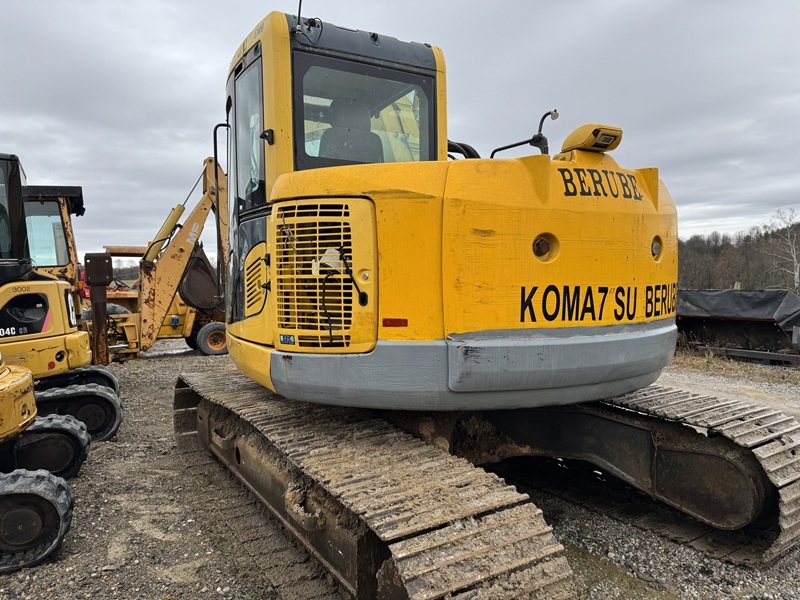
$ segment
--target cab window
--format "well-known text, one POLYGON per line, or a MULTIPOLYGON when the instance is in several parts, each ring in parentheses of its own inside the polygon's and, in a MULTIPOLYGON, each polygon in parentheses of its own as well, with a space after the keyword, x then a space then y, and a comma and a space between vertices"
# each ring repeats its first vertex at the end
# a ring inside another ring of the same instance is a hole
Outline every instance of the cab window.
POLYGON ((263 115, 261 62, 260 58, 248 66, 246 70, 236 77, 235 82, 233 122, 235 126, 233 133, 233 141, 235 148, 236 174, 235 189, 236 201, 234 206, 240 212, 266 205, 265 174, 263 141, 260 137, 263 131, 263 115))
POLYGON ((70 259, 65 230, 58 201, 36 201, 25 201, 25 216, 30 256, 35 265, 42 267, 63 266, 70 264, 70 259))
POLYGON ((295 160, 297 170, 346 164, 402 162, 432 160, 435 156, 435 144, 432 78, 410 73, 301 52, 295 54, 294 98, 295 160))

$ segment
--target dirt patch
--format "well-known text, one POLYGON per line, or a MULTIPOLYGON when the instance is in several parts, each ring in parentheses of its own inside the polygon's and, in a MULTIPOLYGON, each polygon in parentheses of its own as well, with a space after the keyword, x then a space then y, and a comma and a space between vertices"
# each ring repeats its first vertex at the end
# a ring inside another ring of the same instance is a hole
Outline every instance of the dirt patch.
POLYGON ((800 385, 800 367, 792 366, 769 365, 753 361, 716 356, 709 354, 704 355, 692 350, 681 349, 676 353, 668 370, 676 370, 691 371, 702 374, 740 378, 759 382, 784 383, 800 385))

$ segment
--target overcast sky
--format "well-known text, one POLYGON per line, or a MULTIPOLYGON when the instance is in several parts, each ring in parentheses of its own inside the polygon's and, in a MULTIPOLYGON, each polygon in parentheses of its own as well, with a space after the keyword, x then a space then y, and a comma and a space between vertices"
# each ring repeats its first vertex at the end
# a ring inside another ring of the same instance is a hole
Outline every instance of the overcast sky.
MULTIPOLYGON (((657 167, 678 208, 680 237, 715 231, 734 233, 765 222, 776 208, 800 207, 800 3, 781 0, 652 1, 634 0, 403 0, 304 0, 303 16, 442 47, 447 63, 449 138, 470 143, 485 157, 493 148, 530 137, 544 112, 557 107, 561 118, 544 126, 552 150, 557 150, 568 133, 586 121, 621 126, 625 137, 613 156, 626 168, 657 167)), ((4 0, 0 28, 0 151, 20 155, 30 184, 82 185, 87 213, 74 221, 80 254, 101 251, 103 245, 143 245, 153 237, 170 208, 185 199, 212 150, 212 127, 224 120, 225 82, 231 56, 252 28, 271 10, 297 13, 297 0, 196 0, 180 2, 157 0, 4 0)), ((213 248, 213 237, 203 236, 213 248)))

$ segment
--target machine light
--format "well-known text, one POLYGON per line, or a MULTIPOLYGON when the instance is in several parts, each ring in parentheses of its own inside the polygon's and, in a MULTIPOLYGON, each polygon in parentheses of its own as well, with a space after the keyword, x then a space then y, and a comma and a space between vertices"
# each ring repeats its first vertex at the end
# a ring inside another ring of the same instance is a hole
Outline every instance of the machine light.
POLYGON ((562 146, 562 152, 568 152, 574 150, 582 150, 596 152, 606 152, 611 151, 619 146, 623 133, 621 128, 612 126, 590 123, 577 128, 566 138, 562 146))

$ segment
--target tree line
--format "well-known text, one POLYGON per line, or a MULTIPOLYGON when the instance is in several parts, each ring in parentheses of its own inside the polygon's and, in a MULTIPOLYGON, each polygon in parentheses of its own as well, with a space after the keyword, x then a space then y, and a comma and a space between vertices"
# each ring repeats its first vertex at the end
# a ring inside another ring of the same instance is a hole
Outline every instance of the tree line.
MULTIPOLYGON (((130 258, 114 258, 112 262, 113 268, 113 274, 116 279, 123 281, 134 281, 139 278, 139 260, 130 258)), ((216 266, 216 255, 207 256, 213 267, 216 266)))
POLYGON ((679 240, 679 289, 759 289, 778 288, 789 289, 800 295, 800 215, 793 209, 775 211, 767 223, 733 235, 714 232, 708 235, 695 235, 686 240, 679 240))

